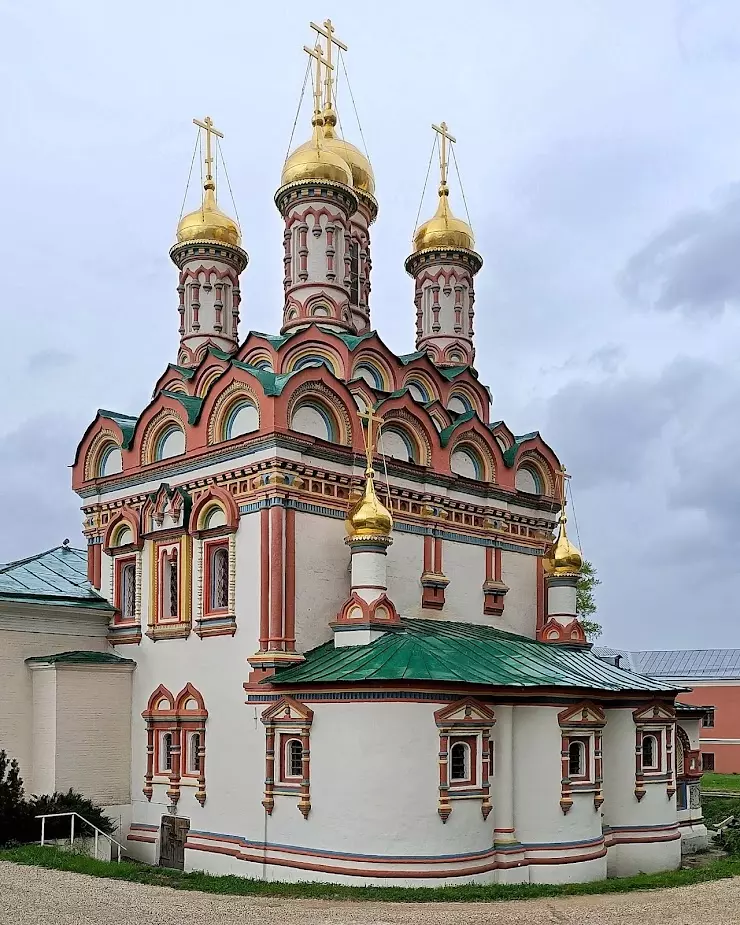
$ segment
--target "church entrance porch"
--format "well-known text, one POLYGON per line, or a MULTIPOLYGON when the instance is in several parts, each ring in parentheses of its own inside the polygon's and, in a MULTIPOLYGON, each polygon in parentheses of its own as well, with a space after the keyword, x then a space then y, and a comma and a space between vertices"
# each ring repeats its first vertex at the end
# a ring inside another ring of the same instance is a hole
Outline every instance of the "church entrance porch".
POLYGON ((161 820, 160 837, 160 849, 159 866, 181 870, 184 870, 184 854, 185 844, 190 826, 190 820, 183 817, 163 816, 161 820))

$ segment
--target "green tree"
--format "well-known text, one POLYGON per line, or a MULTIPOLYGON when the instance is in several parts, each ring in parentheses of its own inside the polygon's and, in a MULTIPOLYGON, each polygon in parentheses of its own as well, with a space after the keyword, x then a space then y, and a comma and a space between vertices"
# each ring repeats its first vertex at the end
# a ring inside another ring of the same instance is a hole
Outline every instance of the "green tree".
POLYGON ((18 833, 25 825, 28 815, 27 804, 24 798, 23 782, 20 776, 18 763, 16 759, 9 759, 4 749, 0 751, 0 846, 12 840, 18 840, 18 833))
POLYGON ((596 570, 591 562, 584 560, 582 565, 581 574, 577 586, 577 612, 580 622, 589 641, 595 641, 602 633, 602 625, 590 618, 595 614, 597 607, 594 597, 594 588, 601 583, 596 570))

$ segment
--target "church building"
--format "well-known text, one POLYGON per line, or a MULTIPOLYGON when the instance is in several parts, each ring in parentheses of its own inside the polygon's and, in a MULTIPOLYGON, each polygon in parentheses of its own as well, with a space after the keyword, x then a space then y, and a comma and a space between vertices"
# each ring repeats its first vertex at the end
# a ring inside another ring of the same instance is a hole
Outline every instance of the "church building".
POLYGON ((283 301, 280 333, 239 332, 243 314, 249 315, 247 241, 218 198, 214 162, 222 136, 209 118, 202 122, 205 180, 200 207, 180 220, 172 249, 179 344, 138 416, 101 409, 83 435, 73 464, 73 486, 83 502, 88 581, 108 603, 107 645, 129 683, 131 736, 120 748, 130 772, 130 803, 121 812, 128 851, 144 861, 271 880, 316 880, 352 884, 434 885, 467 882, 573 882, 677 868, 683 852, 707 843, 699 799, 699 729, 703 713, 675 704, 681 688, 612 665, 592 652, 576 614, 576 588, 583 559, 566 531, 564 466, 537 431, 517 436, 500 420, 491 420, 491 396, 474 368, 475 280, 483 265, 469 223, 452 214, 448 170, 454 138, 444 122, 434 127, 439 159, 438 208, 416 231, 404 264, 411 281, 396 303, 406 304, 415 350, 396 356, 371 324, 372 230, 379 206, 370 159, 339 134, 334 75, 346 49, 329 21, 312 27, 317 43, 307 49, 314 92, 310 135, 285 160, 274 202, 282 217, 283 295, 259 293, 260 303, 283 301))

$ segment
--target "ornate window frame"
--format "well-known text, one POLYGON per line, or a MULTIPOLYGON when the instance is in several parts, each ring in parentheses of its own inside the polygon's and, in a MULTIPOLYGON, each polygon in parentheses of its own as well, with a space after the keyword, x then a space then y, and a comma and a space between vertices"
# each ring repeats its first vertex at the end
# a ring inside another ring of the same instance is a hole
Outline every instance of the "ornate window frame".
POLYGON ((561 793, 560 806, 564 815, 570 811, 574 801, 574 794, 592 794, 594 809, 598 810, 604 801, 603 792, 603 768, 602 737, 603 729, 606 723, 606 714, 600 705, 587 701, 583 701, 561 711, 558 715, 558 721, 561 731, 561 793), (571 747, 575 743, 583 748, 583 772, 578 774, 571 773, 571 747))
POLYGON ((141 593, 143 558, 142 553, 143 545, 137 517, 132 511, 124 510, 113 517, 107 527, 103 543, 103 551, 111 558, 109 599, 116 609, 109 625, 108 641, 113 645, 133 643, 138 644, 142 639, 141 624, 142 600, 141 593), (122 583, 122 574, 124 566, 134 564, 134 604, 133 613, 129 618, 123 615, 121 605, 122 583), (124 529, 129 529, 131 533, 131 542, 121 545, 117 545, 119 537, 124 529))
POLYGON ((190 634, 192 625, 191 608, 191 538, 185 532, 178 536, 151 540, 149 623, 146 635, 154 640, 173 638, 185 638, 190 634), (165 606, 166 597, 169 593, 170 572, 167 566, 171 566, 175 556, 177 565, 177 612, 174 616, 165 612, 171 608, 165 606))
POLYGON ((673 797, 677 790, 674 756, 676 713, 673 705, 657 700, 639 707, 632 712, 635 725, 635 796, 639 803, 646 793, 646 785, 659 784, 666 784, 666 795, 669 800, 673 797), (656 762, 650 767, 644 766, 644 738, 652 735, 656 741, 656 762))
POLYGON ((452 811, 452 801, 462 799, 480 799, 483 819, 488 818, 492 808, 490 797, 491 755, 490 741, 492 728, 495 723, 495 714, 491 708, 472 698, 466 698, 447 705, 434 713, 435 722, 439 730, 439 784, 438 813, 442 822, 446 823, 452 811), (451 781, 450 750, 457 744, 465 744, 469 749, 469 779, 464 781, 451 781))
POLYGON ((196 601, 195 605, 196 623, 194 631, 200 638, 223 635, 234 635, 237 629, 236 616, 236 533, 239 522, 239 510, 230 493, 216 487, 208 490, 195 502, 190 516, 189 529, 195 544, 196 572, 196 601), (221 547, 228 551, 228 600, 225 608, 215 608, 211 607, 210 583, 212 555, 221 547), (218 509, 224 516, 224 523, 214 527, 208 526, 210 516, 218 509))
POLYGON ((262 803, 268 815, 272 815, 276 796, 287 796, 298 799, 297 808, 306 820, 311 810, 310 793, 310 732, 314 714, 310 708, 291 697, 286 695, 266 709, 261 716, 266 735, 266 761, 264 798, 262 803), (282 768, 284 760, 283 749, 291 739, 299 739, 302 744, 302 777, 298 780, 283 781, 282 768), (276 778, 276 744, 280 750, 276 778))
POLYGON ((208 716, 202 694, 189 682, 175 698, 164 685, 160 685, 149 698, 147 709, 141 714, 146 723, 147 737, 147 764, 143 792, 147 800, 151 801, 155 785, 167 785, 166 794, 175 805, 179 802, 182 786, 196 786, 195 799, 203 806, 206 800, 205 758, 206 754, 206 723, 208 716), (192 735, 199 735, 198 751, 199 769, 191 769, 189 764, 192 735), (170 768, 163 767, 161 757, 164 736, 170 736, 170 768))

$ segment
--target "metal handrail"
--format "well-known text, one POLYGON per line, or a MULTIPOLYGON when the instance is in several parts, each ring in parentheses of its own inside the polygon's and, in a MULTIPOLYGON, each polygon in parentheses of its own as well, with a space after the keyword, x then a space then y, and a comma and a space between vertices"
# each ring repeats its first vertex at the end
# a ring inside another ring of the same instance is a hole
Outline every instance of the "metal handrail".
POLYGON ((121 852, 126 850, 123 845, 76 812, 71 811, 69 812, 37 815, 36 818, 41 819, 41 846, 45 845, 45 822, 47 818, 53 818, 69 816, 71 818, 70 841, 70 845, 73 844, 75 835, 75 816, 92 828, 95 834, 94 849, 96 860, 98 856, 99 835, 109 840, 111 845, 117 845, 117 860, 120 864, 121 856, 121 852))

